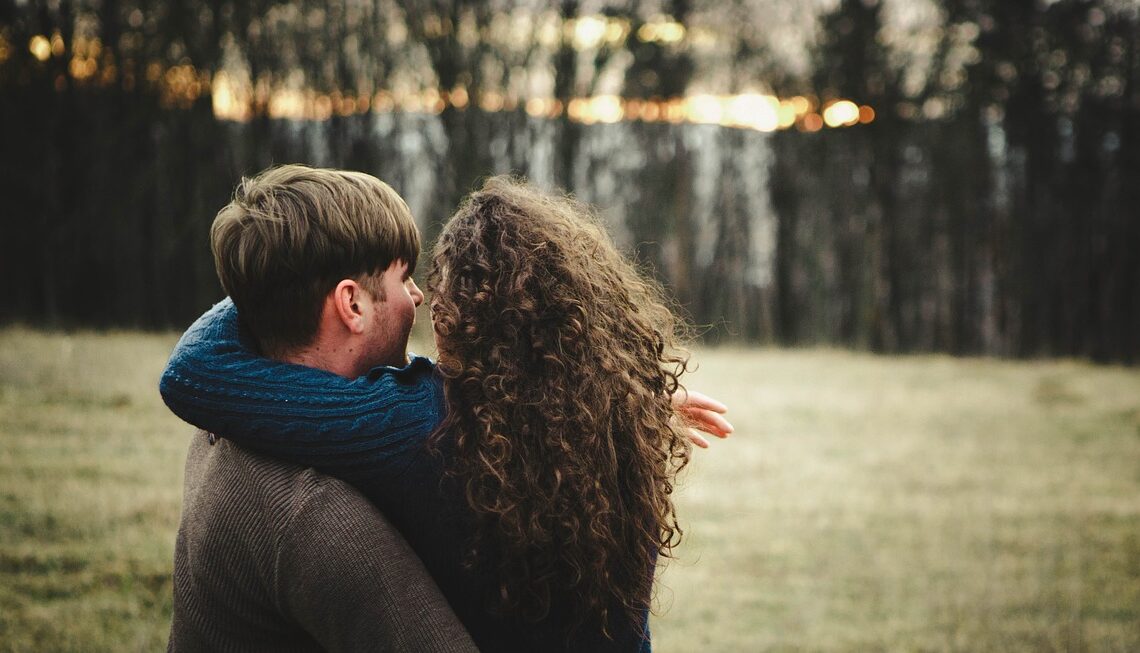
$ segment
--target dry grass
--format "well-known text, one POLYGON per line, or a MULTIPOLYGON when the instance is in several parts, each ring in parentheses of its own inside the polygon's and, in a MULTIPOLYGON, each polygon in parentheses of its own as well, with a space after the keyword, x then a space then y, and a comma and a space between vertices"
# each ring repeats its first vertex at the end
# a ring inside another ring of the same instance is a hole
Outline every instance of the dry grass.
POLYGON ((833 351, 719 351, 700 354, 701 367, 690 384, 729 400, 738 433, 712 450, 698 453, 678 498, 689 532, 679 560, 663 573, 660 601, 669 610, 654 623, 657 651, 725 650, 995 650, 1140 651, 1140 373, 1073 362, 1016 363, 936 357, 884 358, 833 351))
MULTIPOLYGON (((669 609, 652 624, 657 651, 836 650, 1140 650, 1140 372, 1071 362, 1017 363, 932 357, 882 358, 828 351, 717 351, 702 352, 691 385, 729 401, 738 434, 697 455, 678 497, 687 534, 680 556, 662 576, 661 604, 669 609)), ((175 337, 125 333, 64 335, 0 329, 0 651, 151 651, 163 648, 170 616, 170 566, 188 429, 166 412, 155 392, 156 377, 175 337)))
POLYGON ((88 651, 159 650, 165 647, 170 614, 170 574, 174 535, 178 519, 187 428, 167 412, 157 393, 157 376, 175 338, 124 333, 100 335, 50 335, 24 330, 0 331, 0 585, 0 650, 39 651, 88 651))

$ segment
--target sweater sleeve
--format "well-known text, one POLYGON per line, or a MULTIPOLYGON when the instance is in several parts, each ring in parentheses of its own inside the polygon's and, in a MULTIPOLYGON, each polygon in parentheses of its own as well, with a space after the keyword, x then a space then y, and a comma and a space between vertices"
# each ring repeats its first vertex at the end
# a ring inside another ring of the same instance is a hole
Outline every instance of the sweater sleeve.
POLYGON ((459 652, 475 651, 474 644, 414 552, 381 513, 350 488, 329 477, 319 477, 278 534, 277 559, 274 568, 274 592, 283 612, 292 616, 327 651, 390 651, 459 652))
POLYGON ((211 308, 188 329, 176 346, 160 379, 160 392, 167 406, 179 417, 193 425, 260 452, 303 465, 316 467, 351 481, 376 470, 395 455, 421 445, 442 418, 442 384, 429 360, 416 356, 405 368, 379 367, 358 379, 347 379, 323 370, 269 360, 256 354, 240 328, 236 308, 228 298, 211 308))

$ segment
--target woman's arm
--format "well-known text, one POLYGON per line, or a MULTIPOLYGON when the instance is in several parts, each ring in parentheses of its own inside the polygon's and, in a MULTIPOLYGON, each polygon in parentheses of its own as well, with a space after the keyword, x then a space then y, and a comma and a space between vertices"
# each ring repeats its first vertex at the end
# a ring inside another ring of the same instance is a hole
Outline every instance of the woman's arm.
POLYGON ((195 322, 180 339, 162 375, 159 389, 168 407, 183 420, 246 447, 301 464, 317 467, 350 480, 373 470, 394 455, 420 446, 442 418, 442 387, 430 361, 416 356, 405 368, 378 368, 367 376, 350 380, 320 369, 273 361, 258 356, 241 332, 234 304, 227 299, 214 306, 195 322))

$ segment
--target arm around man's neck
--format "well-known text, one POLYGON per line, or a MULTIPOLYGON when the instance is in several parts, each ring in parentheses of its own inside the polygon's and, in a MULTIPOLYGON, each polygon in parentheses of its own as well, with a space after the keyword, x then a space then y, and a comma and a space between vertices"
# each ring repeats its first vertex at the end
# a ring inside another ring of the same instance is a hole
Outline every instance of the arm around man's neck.
POLYGON ((420 445, 442 418, 442 387, 429 360, 415 357, 406 368, 379 368, 365 377, 350 380, 320 369, 276 361, 259 356, 242 334, 235 305, 228 298, 207 311, 181 336, 160 379, 160 392, 168 407, 178 416, 193 425, 259 451, 302 464, 335 469, 337 456, 346 455, 345 463, 353 467, 420 445))

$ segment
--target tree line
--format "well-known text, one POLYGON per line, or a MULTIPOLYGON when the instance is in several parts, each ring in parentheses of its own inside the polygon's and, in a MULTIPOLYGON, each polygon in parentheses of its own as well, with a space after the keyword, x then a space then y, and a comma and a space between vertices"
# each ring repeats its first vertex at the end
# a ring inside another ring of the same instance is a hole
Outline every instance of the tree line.
POLYGON ((1103 0, 941 0, 931 21, 908 27, 877 0, 843 0, 821 17, 801 67, 780 58, 758 0, 626 2, 544 4, 523 2, 126 0, 31 2, 0 1, 0 180, 6 218, 0 245, 0 320, 60 326, 180 327, 220 295, 206 241, 207 227, 239 178, 277 162, 299 161, 370 171, 408 194, 429 237, 480 176, 513 170, 600 204, 621 239, 667 285, 710 341, 840 345, 885 352, 935 351, 1013 356, 1070 355, 1134 363, 1140 356, 1140 220, 1138 216, 1140 18, 1136 7, 1103 0), (762 87, 780 97, 808 97, 816 112, 841 97, 875 108, 874 121, 846 129, 814 129, 803 121, 776 133, 645 119, 593 125, 568 110, 575 99, 613 92, 628 101, 667 102, 710 87, 728 95, 762 87), (328 106, 321 120, 275 117, 273 88, 319 95, 328 106), (245 115, 240 123, 218 117, 219 74, 243 79, 245 115), (428 94, 434 109, 410 111, 378 102, 401 92, 428 94), (536 92, 560 109, 541 116, 528 111, 524 101, 536 92))

